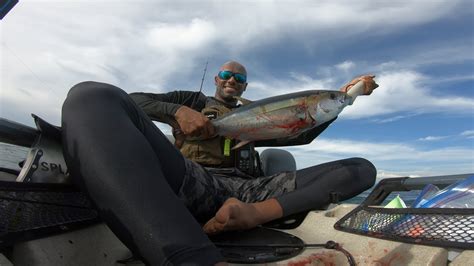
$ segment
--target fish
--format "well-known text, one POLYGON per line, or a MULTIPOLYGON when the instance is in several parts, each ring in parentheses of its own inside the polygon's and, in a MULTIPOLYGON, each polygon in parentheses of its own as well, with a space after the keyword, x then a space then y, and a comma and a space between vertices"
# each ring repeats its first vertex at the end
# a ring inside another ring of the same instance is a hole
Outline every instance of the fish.
POLYGON ((364 85, 363 81, 359 81, 346 93, 344 92, 327 90, 309 90, 271 97, 249 103, 228 113, 218 118, 211 121, 216 130, 216 134, 241 141, 232 149, 236 149, 248 143, 253 141, 284 138, 293 138, 306 131, 318 126, 338 116, 341 111, 347 106, 352 104, 358 95, 362 95, 364 90, 364 85))

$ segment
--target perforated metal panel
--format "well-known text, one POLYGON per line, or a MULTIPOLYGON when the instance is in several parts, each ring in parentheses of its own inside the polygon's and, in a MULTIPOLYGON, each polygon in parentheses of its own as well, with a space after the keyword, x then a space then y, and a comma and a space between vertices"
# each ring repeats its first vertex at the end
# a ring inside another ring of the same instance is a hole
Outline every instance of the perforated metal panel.
POLYGON ((474 209, 468 208, 408 208, 396 209, 384 208, 379 205, 393 192, 408 191, 420 189, 427 184, 434 184, 442 187, 466 178, 472 174, 455 176, 445 176, 413 179, 405 178, 383 179, 361 205, 356 208, 338 221, 334 226, 335 229, 367 236, 404 242, 445 247, 468 249, 474 249, 474 209))
POLYGON ((4 245, 10 243, 27 238, 32 239, 37 233, 54 230, 66 230, 81 223, 94 221, 98 219, 98 214, 87 197, 82 193, 68 186, 64 186, 47 184, 40 184, 9 182, 0 182, 0 244, 4 245))
POLYGON ((340 230, 376 237, 406 242, 448 247, 457 247, 467 249, 474 249, 474 211, 470 209, 386 209, 365 207, 361 207, 356 209, 337 223, 335 227, 340 230))

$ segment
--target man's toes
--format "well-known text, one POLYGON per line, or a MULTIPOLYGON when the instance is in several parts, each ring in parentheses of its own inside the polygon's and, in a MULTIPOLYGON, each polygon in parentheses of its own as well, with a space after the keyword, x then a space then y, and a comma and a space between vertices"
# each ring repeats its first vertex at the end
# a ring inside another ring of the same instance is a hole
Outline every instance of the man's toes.
POLYGON ((223 224, 225 224, 229 221, 230 217, 230 212, 229 208, 224 207, 220 209, 219 209, 214 218, 216 222, 223 224))
POLYGON ((203 229, 206 233, 211 234, 215 233, 216 231, 216 227, 215 229, 216 222, 214 218, 211 219, 211 220, 206 223, 203 227, 203 229))
POLYGON ((211 223, 212 219, 215 219, 213 218, 207 222, 206 221, 206 225, 205 223, 203 227, 202 227, 203 229, 206 233, 211 230, 211 223))
POLYGON ((224 231, 225 227, 226 227, 226 223, 223 223, 219 222, 215 217, 211 219, 203 226, 203 230, 208 234, 213 234, 218 233, 224 231))

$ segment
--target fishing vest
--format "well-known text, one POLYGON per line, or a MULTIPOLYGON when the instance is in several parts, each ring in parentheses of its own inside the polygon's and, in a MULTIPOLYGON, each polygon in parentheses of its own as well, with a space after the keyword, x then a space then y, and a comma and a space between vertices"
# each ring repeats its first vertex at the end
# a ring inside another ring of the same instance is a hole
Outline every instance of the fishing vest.
MULTIPOLYGON (((213 167, 235 167, 235 152, 231 149, 235 143, 235 141, 225 137, 217 136, 216 137, 204 140, 185 140, 180 150, 183 155, 187 158, 204 166, 213 167)), ((223 105, 216 104, 214 101, 207 101, 204 109, 200 112, 211 120, 221 116, 231 111, 231 109, 223 105)))

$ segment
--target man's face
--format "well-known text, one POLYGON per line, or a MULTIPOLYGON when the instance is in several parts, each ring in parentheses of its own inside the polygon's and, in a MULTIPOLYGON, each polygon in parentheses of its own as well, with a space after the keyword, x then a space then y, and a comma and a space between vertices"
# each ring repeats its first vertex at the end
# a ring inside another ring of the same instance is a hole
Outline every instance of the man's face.
POLYGON ((241 96, 244 91, 246 90, 247 82, 237 82, 241 79, 235 77, 235 74, 240 74, 246 76, 246 72, 244 67, 237 63, 230 63, 222 66, 220 71, 229 71, 234 74, 230 78, 226 79, 217 75, 215 77, 216 92, 215 97, 220 100, 226 102, 235 102, 234 96, 241 96))

